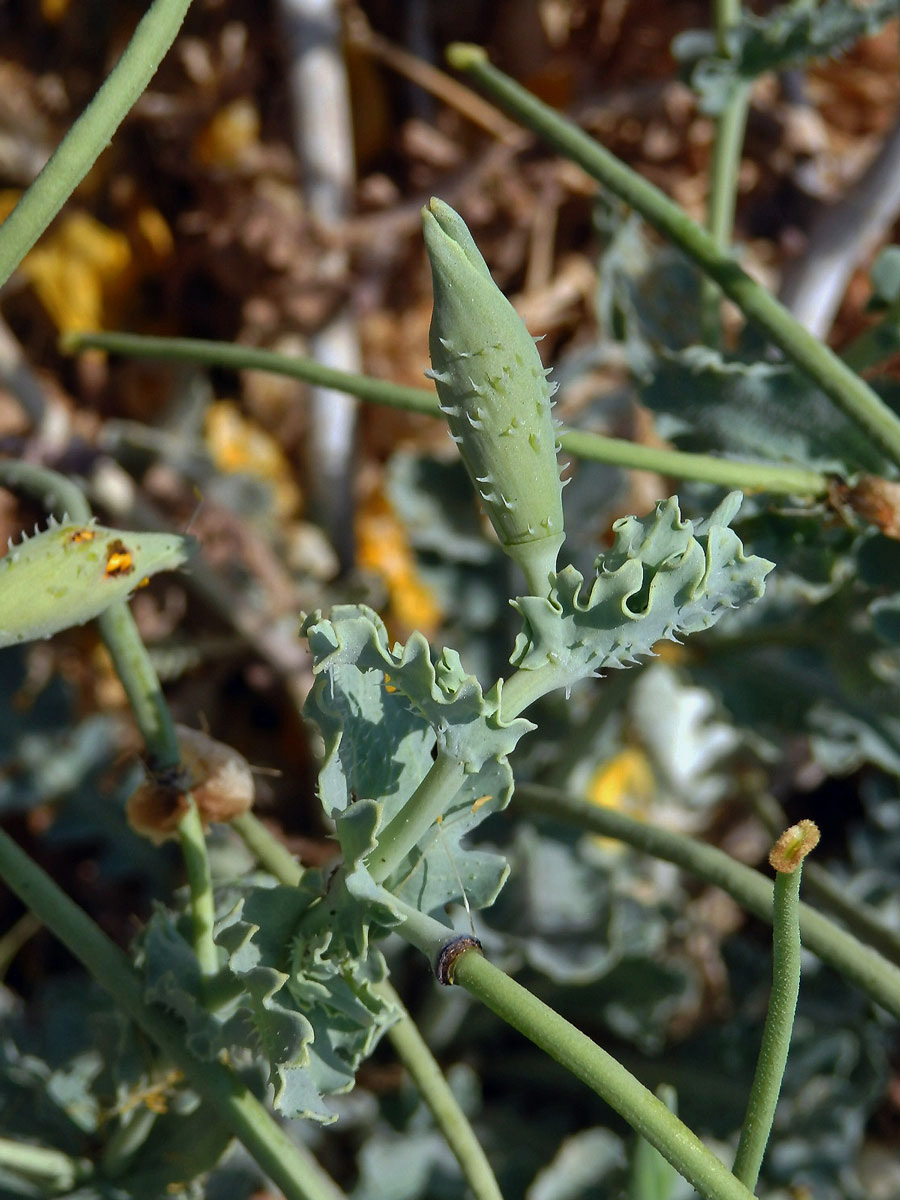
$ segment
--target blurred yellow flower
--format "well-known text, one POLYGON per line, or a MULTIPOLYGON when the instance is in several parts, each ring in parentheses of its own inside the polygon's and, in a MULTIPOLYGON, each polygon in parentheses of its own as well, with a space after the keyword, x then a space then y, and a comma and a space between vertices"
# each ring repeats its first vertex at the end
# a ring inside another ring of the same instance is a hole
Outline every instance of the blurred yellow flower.
POLYGON ((205 413, 205 442, 217 468, 224 473, 243 473, 265 480, 272 486, 276 513, 281 518, 294 515, 300 507, 302 498, 289 463, 276 439, 251 419, 244 416, 233 401, 225 400, 212 403, 205 413))
MULTIPOLYGON (((626 747, 599 765, 590 777, 585 790, 586 799, 597 806, 623 812, 632 817, 643 819, 646 815, 654 795, 656 786, 653 770, 643 750, 637 747, 626 747)), ((618 849, 622 845, 615 838, 595 837, 596 843, 608 849, 618 849)))
POLYGON ((404 636, 416 629, 429 638, 436 632, 442 617, 441 608, 432 590, 421 578, 406 530, 387 498, 379 491, 374 491, 360 508, 356 520, 357 556, 360 566, 371 569, 382 577, 388 589, 390 609, 385 622, 390 626, 397 625, 396 636, 404 636))
POLYGON ((255 104, 247 97, 239 97, 218 110, 194 140, 193 155, 196 162, 203 167, 229 169, 241 166, 247 155, 247 151, 258 144, 260 136, 260 117, 255 104))

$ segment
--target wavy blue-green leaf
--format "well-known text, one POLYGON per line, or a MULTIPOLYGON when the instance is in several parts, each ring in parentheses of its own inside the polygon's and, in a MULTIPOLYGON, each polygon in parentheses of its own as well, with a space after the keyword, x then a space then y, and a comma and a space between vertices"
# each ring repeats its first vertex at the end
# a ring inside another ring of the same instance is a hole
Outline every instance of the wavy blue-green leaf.
POLYGON ((319 781, 321 802, 334 821, 348 869, 347 886, 377 903, 377 896, 356 872, 376 843, 378 831, 389 823, 403 808, 432 766, 436 749, 465 764, 465 780, 443 815, 386 883, 387 888, 427 913, 465 894, 472 908, 491 904, 506 875, 505 861, 489 852, 464 850, 460 840, 489 815, 507 805, 513 780, 505 757, 532 725, 523 719, 504 724, 499 715, 499 688, 485 695, 477 679, 465 672, 456 652, 445 650, 433 664, 427 640, 415 632, 405 646, 389 647, 385 628, 376 614, 363 606, 341 606, 325 618, 315 613, 303 625, 313 651, 316 680, 305 712, 319 725, 326 746, 319 781))
POLYGON ((695 523, 681 517, 676 497, 659 503, 654 512, 645 518, 625 517, 614 523, 615 540, 610 552, 597 558, 594 576, 586 590, 583 576, 571 566, 558 574, 548 600, 527 596, 512 602, 524 620, 511 661, 524 670, 554 667, 560 680, 574 682, 591 673, 632 665, 663 639, 675 640, 713 625, 726 611, 761 597, 772 562, 745 554, 739 537, 728 527, 740 505, 740 493, 731 493, 707 520, 695 523))
POLYGON ((692 86, 699 93, 703 110, 711 114, 720 113, 737 83, 750 81, 766 72, 780 71, 820 58, 840 53, 864 36, 875 32, 888 21, 897 16, 896 0, 873 0, 869 3, 854 3, 847 0, 825 0, 821 4, 793 3, 782 5, 762 16, 747 12, 726 34, 727 55, 719 54, 716 36, 705 30, 691 30, 676 38, 672 48, 674 54, 689 74, 692 86))

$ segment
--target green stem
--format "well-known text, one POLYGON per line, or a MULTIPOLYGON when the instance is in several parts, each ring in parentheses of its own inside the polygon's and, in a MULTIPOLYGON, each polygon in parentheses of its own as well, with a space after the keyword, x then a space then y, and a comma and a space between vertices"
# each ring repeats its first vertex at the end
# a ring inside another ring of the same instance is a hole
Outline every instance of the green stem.
MULTIPOLYGON (((626 1200, 667 1200, 674 1190, 675 1181, 673 1168, 645 1138, 637 1134, 630 1155, 626 1200)), ((670 1111, 677 1114, 677 1097, 675 1088, 668 1084, 660 1084, 656 1090, 656 1095, 670 1111)))
MULTIPOLYGON (((388 1036, 400 1060, 406 1068, 458 1162, 465 1178, 477 1200, 501 1200, 501 1194, 487 1159, 466 1116, 460 1107, 438 1064, 396 991, 387 980, 376 986, 389 1004, 401 1013, 400 1018, 388 1031, 388 1036)), ((267 870, 286 886, 298 886, 303 869, 272 833, 249 813, 231 822, 235 829, 267 870)))
POLYGON ((33 464, 6 459, 0 461, 0 484, 12 488, 18 488, 31 494, 56 516, 61 519, 66 516, 77 523, 88 523, 92 517, 91 510, 82 490, 68 478, 50 469, 33 464))
POLYGON ((365 401, 399 409, 443 418, 439 411, 436 393, 433 388, 417 388, 395 384, 368 376, 328 367, 310 358, 283 354, 238 344, 199 339, 158 337, 126 333, 98 332, 70 332, 60 338, 60 349, 67 354, 87 349, 102 349, 111 353, 154 361, 189 363, 235 370, 258 370, 297 379, 314 385, 346 392, 365 401))
POLYGON ((801 965, 801 948, 799 914, 799 894, 802 865, 791 872, 776 871, 773 914, 773 983, 761 1047, 732 1173, 751 1190, 755 1190, 761 1165, 770 1134, 787 1060, 799 992, 801 965))
POLYGON ((500 708, 501 719, 505 724, 518 717, 532 704, 551 692, 568 685, 571 680, 571 672, 563 665, 550 664, 532 669, 518 669, 509 677, 503 681, 500 708))
POLYGON ((111 995, 115 1001, 183 1072, 192 1086, 246 1148, 264 1172, 281 1188, 288 1200, 338 1200, 343 1195, 310 1154, 292 1142, 242 1082, 219 1062, 204 1062, 194 1058, 186 1048, 184 1027, 167 1012, 144 1003, 143 984, 125 956, 46 874, 9 837, 0 830, 0 876, 111 995))
MULTIPOLYGON (((526 811, 541 813, 597 834, 618 839, 645 853, 672 863, 728 893, 745 909, 768 923, 773 920, 773 884, 759 872, 736 861, 719 849, 592 804, 585 800, 537 785, 517 785, 514 802, 526 811)), ((900 969, 807 904, 800 903, 800 925, 804 945, 895 1017, 900 1019, 900 969)))
MULTIPOLYGON (((712 160, 709 205, 707 225, 710 236, 723 253, 728 252, 732 245, 740 160, 749 108, 750 88, 746 83, 734 83, 730 97, 718 119, 712 160)), ((716 345, 722 340, 719 316, 719 290, 709 277, 704 276, 701 305, 705 333, 709 344, 716 345)))
POLYGON ((716 142, 714 147, 708 220, 709 234, 723 253, 728 250, 732 242, 740 160, 749 104, 749 86, 739 84, 734 87, 732 94, 719 120, 716 142))
POLYGON ((123 602, 109 606, 98 619, 98 626, 118 676, 124 688, 136 723, 145 745, 151 769, 158 771, 177 766, 180 755, 171 715, 152 661, 140 635, 128 604, 123 602))
POLYGON ((389 1003, 400 1009, 401 1016, 387 1033, 394 1049, 433 1116, 438 1127, 455 1157, 476 1200, 502 1200, 502 1195, 485 1153, 431 1051, 396 992, 388 983, 378 986, 389 1003))
POLYGON ((762 491, 785 495, 817 497, 825 495, 829 488, 829 479, 824 473, 801 467, 781 466, 738 460, 644 445, 623 439, 573 430, 561 430, 559 436, 563 450, 576 458, 590 460, 631 469, 651 471, 661 475, 750 492, 762 491))
POLYGON ((727 35, 730 29, 740 21, 741 13, 741 0, 714 0, 714 13, 717 50, 718 55, 722 57, 732 57, 727 35))
POLYGON ((465 773, 463 763, 450 755, 439 753, 425 777, 404 806, 379 834, 377 846, 370 856, 367 865, 374 880, 380 884, 396 870, 422 837, 445 811, 448 804, 457 794, 463 782, 465 773))
POLYGON ((232 819, 230 823, 252 853, 274 877, 287 886, 299 886, 303 875, 304 868, 282 842, 257 818, 250 811, 232 819))
MULTIPOLYGON (((146 745, 151 770, 160 771, 179 765, 180 753, 174 727, 158 676, 127 604, 117 603, 109 607, 98 619, 98 626, 129 701, 137 725, 146 745)), ((177 828, 189 885, 194 948, 203 977, 211 977, 218 970, 218 954, 213 938, 214 902, 205 836, 193 796, 187 795, 188 807, 177 828)))
MULTIPOLYGON (((609 1054, 544 1003, 486 960, 477 950, 471 949, 461 952, 453 966, 453 983, 460 985, 590 1087, 666 1158, 702 1195, 713 1200, 749 1200, 751 1193, 729 1172, 719 1159, 655 1096, 609 1054)), ((445 926, 406 905, 396 901, 406 919, 397 932, 426 954, 433 965, 441 949, 458 936, 445 926)))
MULTIPOLYGON (((725 253, 732 245, 740 159, 749 105, 749 85, 736 80, 732 84, 729 96, 716 121, 716 134, 711 165, 707 228, 716 245, 725 253)), ((701 313, 705 337, 710 345, 719 345, 721 341, 720 310, 720 291, 708 276, 704 276, 701 297, 701 313)), ((728 32, 741 21, 741 0, 714 0, 715 30, 719 56, 730 57, 728 32)))
MULTIPOLYGON (((323 366, 311 360, 233 344, 182 338, 163 338, 121 333, 70 333, 60 343, 69 353, 91 348, 153 360, 184 362, 242 370, 262 370, 347 392, 363 400, 442 419, 434 390, 403 386, 323 366)), ((803 468, 740 461, 700 454, 657 448, 588 432, 560 429, 559 438, 563 451, 579 458, 737 489, 800 496, 823 496, 828 490, 828 477, 819 472, 803 468)))
POLYGON ((194 950, 197 957, 202 976, 210 979, 219 969, 218 953, 213 937, 215 918, 215 907, 211 873, 205 834, 197 806, 192 796, 187 793, 188 807, 178 826, 178 833, 186 870, 190 892, 194 950))
POLYGON ((694 260, 750 318, 770 336, 773 342, 827 394, 849 418, 857 422, 894 462, 900 464, 900 420, 867 384, 803 326, 763 287, 743 271, 731 255, 720 250, 712 236, 660 191, 584 133, 488 62, 483 48, 458 43, 447 50, 450 65, 470 75, 493 98, 523 124, 638 211, 655 228, 694 260))
POLYGON ((147 1140, 156 1122, 158 1114, 146 1105, 140 1105, 137 1109, 120 1119, 118 1124, 105 1143, 102 1156, 101 1167, 102 1176, 110 1180, 124 1175, 147 1140))
POLYGON ((59 1150, 12 1140, 0 1136, 0 1166, 33 1180, 39 1180, 55 1194, 69 1191, 80 1183, 90 1178, 93 1171, 92 1164, 87 1160, 74 1158, 59 1150))
POLYGON ((83 113, 74 123, 45 166, 0 227, 0 285, 6 281, 27 252, 34 244, 106 147, 124 117, 147 86, 176 36, 189 6, 190 0, 155 0, 141 20, 120 58, 83 113))

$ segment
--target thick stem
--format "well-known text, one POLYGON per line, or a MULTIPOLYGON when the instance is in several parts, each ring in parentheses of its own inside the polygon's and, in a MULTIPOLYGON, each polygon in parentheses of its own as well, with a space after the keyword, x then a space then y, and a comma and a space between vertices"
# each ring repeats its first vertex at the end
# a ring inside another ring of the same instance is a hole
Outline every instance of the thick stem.
POLYGON ((0 285, 6 281, 27 252, 34 244, 106 147, 124 117, 147 86, 178 33, 191 0, 154 0, 118 61, 83 113, 75 122, 45 166, 0 227, 0 285))
POLYGON ((147 1005, 143 998, 143 984, 125 956, 44 872, 8 836, 0 830, 0 876, 112 996, 116 1002, 183 1072, 201 1097, 239 1139, 264 1172, 281 1188, 288 1200, 341 1200, 342 1193, 310 1154, 293 1143, 239 1079, 218 1062, 203 1062, 193 1057, 186 1048, 184 1028, 164 1010, 147 1005))
POLYGON ((215 907, 211 873, 205 834, 197 806, 192 796, 187 795, 188 807, 178 826, 178 834, 186 869, 190 892, 194 950, 203 976, 209 978, 215 975, 219 966, 217 949, 213 937, 215 917, 215 907))
POLYGON ((442 816, 462 785, 465 775, 463 763, 449 755, 438 753, 436 760, 418 787, 401 810, 378 835, 378 843, 367 863, 371 875, 379 884, 385 881, 399 866, 437 819, 442 816))
MULTIPOLYGON (((731 895, 742 907, 768 923, 773 921, 773 885, 763 874, 736 861, 719 849, 592 804, 585 800, 537 785, 528 784, 517 787, 513 803, 529 812, 539 812, 596 834, 617 839, 655 857, 671 862, 731 895)), ((900 1019, 900 969, 808 905, 800 903, 800 925, 804 946, 866 993, 895 1017, 900 1019)))
POLYGON ((799 896, 801 869, 799 864, 793 872, 776 872, 773 913, 773 983, 759 1057, 733 1169, 733 1174, 750 1189, 755 1190, 760 1168, 769 1138, 786 1065, 799 991, 801 960, 799 912, 799 896))
POLYGON ((828 348, 804 328, 766 289, 754 281, 733 259, 716 245, 715 240, 662 192, 616 158, 585 133, 490 64, 481 47, 457 44, 447 50, 451 65, 473 77, 486 92, 525 125, 639 212, 649 223, 698 264, 742 310, 744 314, 766 332, 792 362, 807 374, 894 462, 900 464, 900 421, 875 392, 828 348))
MULTIPOLYGON (((454 960, 452 982, 461 986, 595 1091, 682 1174, 702 1195, 712 1200, 749 1200, 752 1194, 730 1173, 720 1160, 655 1096, 609 1054, 544 1003, 486 960, 477 949, 466 949, 454 960)), ((407 920, 396 931, 427 955, 433 966, 443 946, 459 937, 453 931, 412 908, 398 903, 407 920)))
MULTIPOLYGON (((366 401, 442 419, 436 395, 432 389, 406 387, 364 376, 327 368, 311 360, 237 345, 192 339, 162 338, 120 333, 68 333, 62 340, 63 347, 70 352, 93 348, 152 360, 188 362, 234 369, 267 371, 348 392, 366 401)), ((561 429, 557 432, 563 451, 577 458, 719 485, 727 488, 799 496, 822 496, 828 491, 828 479, 823 473, 803 468, 749 462, 654 447, 588 432, 561 429)))

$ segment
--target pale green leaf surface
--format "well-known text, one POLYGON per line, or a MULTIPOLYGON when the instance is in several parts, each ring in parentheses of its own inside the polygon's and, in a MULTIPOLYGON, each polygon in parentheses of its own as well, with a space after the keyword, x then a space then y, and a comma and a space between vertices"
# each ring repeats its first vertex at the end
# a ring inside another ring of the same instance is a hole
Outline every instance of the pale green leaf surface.
POLYGON ((462 787, 442 815, 440 833, 436 825, 387 882, 386 886, 428 913, 460 896, 460 881, 472 906, 490 904, 506 876, 502 858, 482 851, 462 851, 459 840, 490 814, 506 806, 513 782, 505 757, 532 724, 522 719, 504 724, 499 717, 499 689, 485 696, 477 679, 465 672, 457 654, 447 649, 433 665, 426 640, 414 633, 405 646, 388 647, 386 631, 378 616, 364 607, 342 606, 325 619, 317 613, 305 623, 318 676, 305 710, 319 724, 325 743, 325 757, 320 776, 320 794, 327 813, 334 818, 348 870, 347 887, 361 899, 377 903, 378 896, 362 877, 362 861, 374 847, 378 831, 399 813, 432 766, 434 747, 465 764, 466 774, 462 787), (361 808, 364 799, 379 798, 376 807, 361 808))
POLYGON ((614 547, 595 561, 596 573, 584 596, 584 577, 571 566, 558 574, 549 598, 524 597, 512 602, 523 618, 523 631, 519 634, 511 661, 525 670, 554 666, 562 680, 572 682, 601 670, 631 665, 662 639, 674 640, 712 625, 729 609, 757 599, 763 594, 765 577, 774 565, 763 559, 745 555, 739 538, 726 525, 737 509, 733 493, 707 521, 695 525, 681 517, 676 498, 658 503, 655 512, 644 518, 626 517, 616 522, 614 547))
POLYGON ((700 345, 677 351, 663 351, 652 365, 652 377, 640 396, 645 404, 660 415, 659 429, 662 436, 673 439, 680 448, 691 451, 716 452, 790 463, 846 473, 861 469, 881 474, 886 462, 872 442, 811 383, 787 365, 726 359, 716 351, 700 345))

